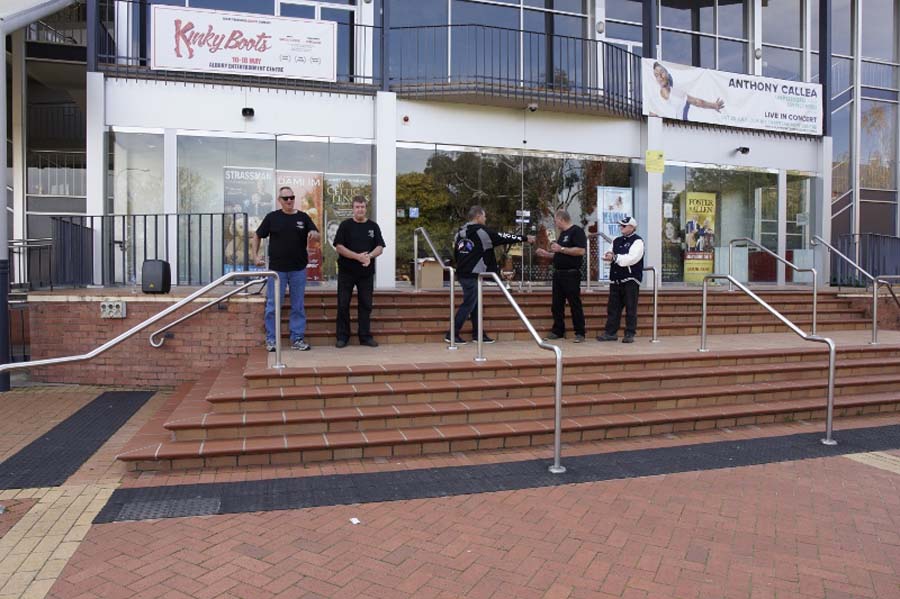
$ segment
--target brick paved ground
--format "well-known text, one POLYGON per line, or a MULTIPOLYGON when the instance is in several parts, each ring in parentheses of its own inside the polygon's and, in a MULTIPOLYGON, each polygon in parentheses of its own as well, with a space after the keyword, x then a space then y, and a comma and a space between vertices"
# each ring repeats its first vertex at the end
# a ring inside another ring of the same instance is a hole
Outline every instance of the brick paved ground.
POLYGON ((435 499, 237 515, 95 525, 50 592, 50 597, 388 597, 568 597, 677 598, 900 597, 900 476, 842 457, 540 489, 435 499))

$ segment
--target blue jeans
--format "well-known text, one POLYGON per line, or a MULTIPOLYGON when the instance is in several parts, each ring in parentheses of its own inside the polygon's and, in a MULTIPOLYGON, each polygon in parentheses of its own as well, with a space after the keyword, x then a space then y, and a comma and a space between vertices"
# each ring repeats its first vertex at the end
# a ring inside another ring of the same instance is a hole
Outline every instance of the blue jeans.
MULTIPOLYGON (((306 269, 298 271, 284 272, 278 272, 279 278, 279 290, 282 307, 284 302, 286 288, 290 286, 290 301, 291 305, 289 322, 290 336, 291 341, 304 338, 306 323, 306 318, 304 304, 304 296, 307 279, 306 269)), ((269 277, 267 285, 267 297, 265 311, 265 318, 266 340, 274 343, 276 335, 276 322, 274 294, 274 280, 269 277)))

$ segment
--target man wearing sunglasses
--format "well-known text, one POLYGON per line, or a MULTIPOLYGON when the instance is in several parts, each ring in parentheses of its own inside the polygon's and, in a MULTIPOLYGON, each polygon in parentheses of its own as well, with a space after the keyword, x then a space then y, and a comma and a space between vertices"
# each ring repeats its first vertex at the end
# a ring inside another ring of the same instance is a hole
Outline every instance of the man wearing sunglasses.
MULTIPOLYGON (((295 209, 295 195, 290 187, 284 186, 279 189, 278 201, 281 208, 267 214, 251 239, 251 249, 257 266, 265 266, 265 257, 259 253, 260 239, 269 238, 269 269, 277 272, 279 276, 279 293, 283 305, 286 287, 290 287, 290 300, 291 306, 289 324, 292 349, 306 352, 311 346, 304 341, 306 322, 304 299, 307 276, 306 269, 308 262, 307 241, 319 239, 319 231, 307 213, 295 209)), ((274 300, 274 280, 268 279, 265 313, 266 349, 270 352, 275 351, 276 319, 274 300)))
POLYGON ((636 332, 638 298, 643 269, 644 241, 634 233, 639 223, 632 217, 625 217, 619 221, 621 235, 614 240, 612 250, 605 253, 603 260, 610 263, 610 283, 607 309, 608 315, 604 333, 597 337, 597 341, 616 341, 624 306, 626 313, 626 325, 623 343, 633 343, 636 332))

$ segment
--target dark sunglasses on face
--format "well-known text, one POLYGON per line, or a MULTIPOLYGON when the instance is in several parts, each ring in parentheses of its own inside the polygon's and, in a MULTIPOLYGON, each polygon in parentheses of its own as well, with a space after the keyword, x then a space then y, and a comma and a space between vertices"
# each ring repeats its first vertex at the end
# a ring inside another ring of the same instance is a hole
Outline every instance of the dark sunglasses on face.
POLYGON ((291 195, 292 196, 281 196, 279 199, 283 201, 293 201, 295 200, 295 196, 291 195))

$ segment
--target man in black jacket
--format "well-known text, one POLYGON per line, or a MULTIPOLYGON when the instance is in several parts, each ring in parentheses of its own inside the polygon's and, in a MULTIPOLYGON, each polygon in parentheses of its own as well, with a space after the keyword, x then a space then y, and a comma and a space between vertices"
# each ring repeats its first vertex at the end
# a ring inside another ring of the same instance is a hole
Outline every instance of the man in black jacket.
POLYGON ((609 296, 607 309, 608 315, 604 333, 597 337, 597 341, 616 341, 622 313, 624 307, 626 311, 626 325, 623 343, 632 343, 636 334, 638 298, 643 269, 644 241, 635 233, 638 223, 633 217, 625 217, 619 221, 621 235, 614 240, 612 251, 605 253, 603 259, 610 263, 610 277, 609 296))
POLYGON ((571 310, 574 332, 574 343, 584 343, 586 333, 584 312, 580 294, 582 261, 586 252, 587 238, 583 229, 573 223, 568 211, 561 209, 555 212, 554 222, 559 232, 557 240, 551 243, 549 251, 541 248, 535 252, 538 257, 552 258, 554 269, 552 283, 552 308, 553 324, 551 332, 546 339, 557 340, 565 338, 565 306, 567 301, 571 310))
MULTIPOLYGON (((458 278, 463 291, 463 300, 456 313, 454 327, 455 343, 460 344, 467 343, 460 336, 461 329, 467 318, 471 318, 473 329, 473 340, 477 342, 477 278, 480 273, 499 271, 493 248, 499 245, 508 245, 524 242, 533 243, 534 237, 495 232, 485 227, 486 215, 485 209, 477 205, 471 207, 468 213, 468 222, 458 230, 454 239, 454 253, 458 278)), ((483 334, 482 340, 485 344, 495 342, 487 334, 483 334)), ((451 332, 445 334, 445 341, 449 343, 451 332)))

